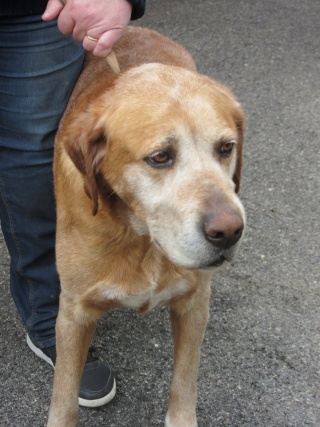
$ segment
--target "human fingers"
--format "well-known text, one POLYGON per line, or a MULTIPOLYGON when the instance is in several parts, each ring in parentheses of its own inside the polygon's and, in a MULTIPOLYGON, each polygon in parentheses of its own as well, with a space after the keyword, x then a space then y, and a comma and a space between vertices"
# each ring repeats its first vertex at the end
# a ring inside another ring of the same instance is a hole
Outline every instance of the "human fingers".
MULTIPOLYGON (((86 50, 97 52, 99 56, 107 55, 110 51, 112 47, 111 43, 114 43, 122 34, 130 19, 132 10, 132 5, 126 0, 82 0, 81 7, 74 8, 74 17, 75 24, 73 30, 73 38, 77 41, 81 43, 86 50), (87 35, 99 41, 88 39, 87 35), (105 33, 109 33, 110 30, 111 35, 106 36, 105 33)), ((77 0, 68 0, 69 5, 77 0)))
POLYGON ((43 12, 42 19, 45 21, 49 21, 54 19, 58 17, 64 6, 63 1, 61 0, 49 0, 47 4, 47 6, 44 13, 43 12))
POLYGON ((83 46, 87 51, 92 51, 95 56, 106 57, 110 52, 113 46, 116 42, 121 36, 123 34, 124 28, 114 28, 107 31, 102 34, 98 39, 91 36, 87 34, 83 41, 83 46))
POLYGON ((65 5, 59 15, 57 24, 60 32, 65 35, 69 35, 73 33, 76 22, 75 21, 73 9, 73 3, 68 1, 69 2, 65 2, 65 5))

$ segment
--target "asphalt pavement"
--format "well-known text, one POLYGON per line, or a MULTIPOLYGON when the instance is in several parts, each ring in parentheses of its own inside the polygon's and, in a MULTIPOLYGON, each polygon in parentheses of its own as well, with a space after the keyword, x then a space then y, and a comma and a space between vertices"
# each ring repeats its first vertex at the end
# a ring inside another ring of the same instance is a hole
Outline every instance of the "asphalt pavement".
MULTIPOLYGON (((243 105, 247 118, 241 198, 246 208, 248 224, 245 240, 236 261, 215 276, 212 287, 211 316, 202 350, 202 361, 199 376, 198 427, 320 427, 320 258, 319 254, 320 226, 320 0, 216 0, 203 0, 199 2, 166 0, 147 0, 147 13, 139 24, 156 30, 185 46, 194 55, 199 71, 228 85, 243 105)), ((163 427, 172 365, 172 343, 167 309, 159 309, 142 318, 130 310, 115 311, 107 315, 99 324, 95 344, 107 355, 116 372, 118 390, 116 398, 107 406, 97 409, 80 409, 79 427, 163 427)), ((24 328, 16 311, 9 293, 9 259, 2 239, 0 245, 0 427, 39 427, 45 425, 51 391, 53 374, 52 369, 31 353, 26 346, 24 328)))

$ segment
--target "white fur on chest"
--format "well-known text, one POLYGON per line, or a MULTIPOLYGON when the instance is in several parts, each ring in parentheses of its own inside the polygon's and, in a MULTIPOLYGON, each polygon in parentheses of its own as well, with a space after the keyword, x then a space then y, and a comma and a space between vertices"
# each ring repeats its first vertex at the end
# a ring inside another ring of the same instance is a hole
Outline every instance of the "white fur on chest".
POLYGON ((148 311, 160 305, 162 305, 168 302, 173 298, 177 296, 182 295, 191 289, 191 285, 184 279, 181 279, 169 285, 161 291, 157 291, 157 289, 151 287, 148 291, 136 294, 129 294, 117 289, 115 285, 105 284, 102 285, 102 292, 104 298, 118 301, 123 306, 137 310, 146 305, 148 306, 148 311))

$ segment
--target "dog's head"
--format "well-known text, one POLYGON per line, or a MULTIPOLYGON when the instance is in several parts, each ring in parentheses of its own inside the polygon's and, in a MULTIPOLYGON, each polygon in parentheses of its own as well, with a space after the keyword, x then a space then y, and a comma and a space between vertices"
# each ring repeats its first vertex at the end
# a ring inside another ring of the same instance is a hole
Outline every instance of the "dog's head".
POLYGON ((207 268, 221 265, 226 260, 232 259, 241 240, 245 221, 244 210, 237 194, 240 185, 244 119, 241 108, 230 92, 224 87, 204 76, 176 67, 153 64, 147 64, 128 70, 114 80, 106 92, 102 90, 86 101, 88 105, 79 112, 75 107, 65 144, 68 154, 84 177, 85 191, 92 201, 93 214, 102 214, 112 194, 121 200, 131 228, 140 235, 149 235, 151 239, 173 263, 188 268, 207 268))

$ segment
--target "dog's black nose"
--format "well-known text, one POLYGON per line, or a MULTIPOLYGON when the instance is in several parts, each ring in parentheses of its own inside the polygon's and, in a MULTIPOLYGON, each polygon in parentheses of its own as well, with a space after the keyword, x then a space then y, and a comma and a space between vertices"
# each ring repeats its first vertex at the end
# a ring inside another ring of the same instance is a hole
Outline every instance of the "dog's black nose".
POLYGON ((226 210, 224 211, 216 212, 206 219, 204 225, 204 230, 206 239, 216 247, 220 249, 228 249, 237 243, 241 237, 244 229, 244 225, 243 220, 239 213, 232 210, 226 210))

